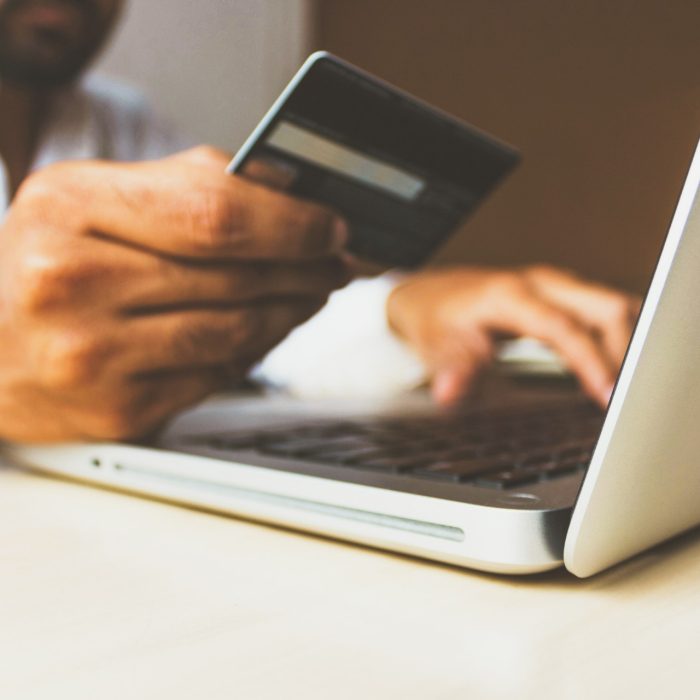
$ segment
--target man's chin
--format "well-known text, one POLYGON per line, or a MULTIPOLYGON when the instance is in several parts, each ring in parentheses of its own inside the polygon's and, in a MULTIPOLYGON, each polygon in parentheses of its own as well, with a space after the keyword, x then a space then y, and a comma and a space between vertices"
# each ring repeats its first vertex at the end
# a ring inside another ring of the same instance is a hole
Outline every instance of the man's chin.
POLYGON ((78 69, 56 71, 55 67, 48 68, 42 65, 0 66, 0 80, 4 84, 28 90, 43 90, 58 89, 69 85, 76 81, 82 71, 78 69))
POLYGON ((18 87, 30 89, 45 89, 58 88, 68 85, 76 80, 88 62, 84 57, 66 57, 65 53, 47 46, 42 46, 39 50, 20 52, 4 52, 0 46, 0 78, 3 82, 18 87))

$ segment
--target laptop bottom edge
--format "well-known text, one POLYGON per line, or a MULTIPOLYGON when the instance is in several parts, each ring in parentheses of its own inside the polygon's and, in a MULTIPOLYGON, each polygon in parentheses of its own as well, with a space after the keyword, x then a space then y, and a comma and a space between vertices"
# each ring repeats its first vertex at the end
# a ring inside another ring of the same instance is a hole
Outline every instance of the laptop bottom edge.
POLYGON ((534 574, 562 566, 564 544, 572 508, 544 510, 521 507, 504 508, 478 505, 285 472, 194 455, 119 444, 81 444, 56 446, 13 446, 4 451, 19 463, 52 474, 120 491, 333 538, 467 568, 502 574, 534 574))

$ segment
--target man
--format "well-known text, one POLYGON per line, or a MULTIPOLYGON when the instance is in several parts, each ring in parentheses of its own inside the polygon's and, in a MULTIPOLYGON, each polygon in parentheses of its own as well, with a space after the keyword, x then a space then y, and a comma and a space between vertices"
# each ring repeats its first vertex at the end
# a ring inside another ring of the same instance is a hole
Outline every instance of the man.
MULTIPOLYGON (((218 388, 224 377, 241 377, 291 330, 319 311, 332 291, 348 283, 350 270, 343 248, 349 232, 335 213, 223 173, 228 157, 205 147, 151 162, 176 150, 176 143, 141 101, 113 86, 78 82, 79 76, 104 43, 120 12, 122 0, 0 0, 0 210, 7 208, 0 244, 0 438, 11 440, 117 439, 142 435, 218 388)), ((380 361, 374 369, 376 381, 398 366, 397 387, 430 375, 437 399, 451 402, 467 389, 476 371, 491 358, 495 334, 534 335, 558 350, 591 396, 605 403, 626 346, 635 302, 624 295, 549 269, 489 270, 464 268, 420 273, 396 285, 385 279, 356 282, 337 294, 324 312, 275 350, 274 357, 293 355, 301 333, 311 338, 318 357, 314 370, 351 378, 358 353, 353 343, 333 346, 329 323, 349 328, 380 361)), ((274 379, 294 384, 293 362, 274 379)))

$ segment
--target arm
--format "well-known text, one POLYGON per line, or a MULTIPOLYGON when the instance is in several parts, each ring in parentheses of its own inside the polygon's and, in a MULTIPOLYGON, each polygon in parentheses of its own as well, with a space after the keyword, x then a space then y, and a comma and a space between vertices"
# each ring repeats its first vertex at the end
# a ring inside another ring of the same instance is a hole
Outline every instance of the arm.
POLYGON ((476 376, 493 359, 496 341, 502 337, 533 336, 554 349, 580 380, 585 391, 597 402, 606 404, 627 346, 639 305, 638 299, 552 268, 538 266, 521 269, 491 269, 463 267, 422 272, 399 279, 386 276, 371 280, 358 280, 332 295, 329 304, 315 317, 294 332, 264 360, 255 375, 305 398, 334 397, 383 398, 408 390, 429 379, 437 402, 451 403, 467 392, 476 376))

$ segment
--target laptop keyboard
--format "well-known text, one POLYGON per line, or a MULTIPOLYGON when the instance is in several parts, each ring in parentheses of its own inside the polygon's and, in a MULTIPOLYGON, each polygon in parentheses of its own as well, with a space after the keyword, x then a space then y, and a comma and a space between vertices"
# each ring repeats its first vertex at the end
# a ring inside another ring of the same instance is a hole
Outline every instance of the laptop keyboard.
POLYGON ((598 408, 587 403, 519 412, 419 417, 414 416, 367 420, 343 420, 306 423, 246 433, 217 434, 193 437, 190 442, 218 450, 252 451, 262 455, 391 474, 407 474, 425 479, 463 483, 494 489, 510 489, 583 471, 587 467, 603 421, 603 415, 598 408))

